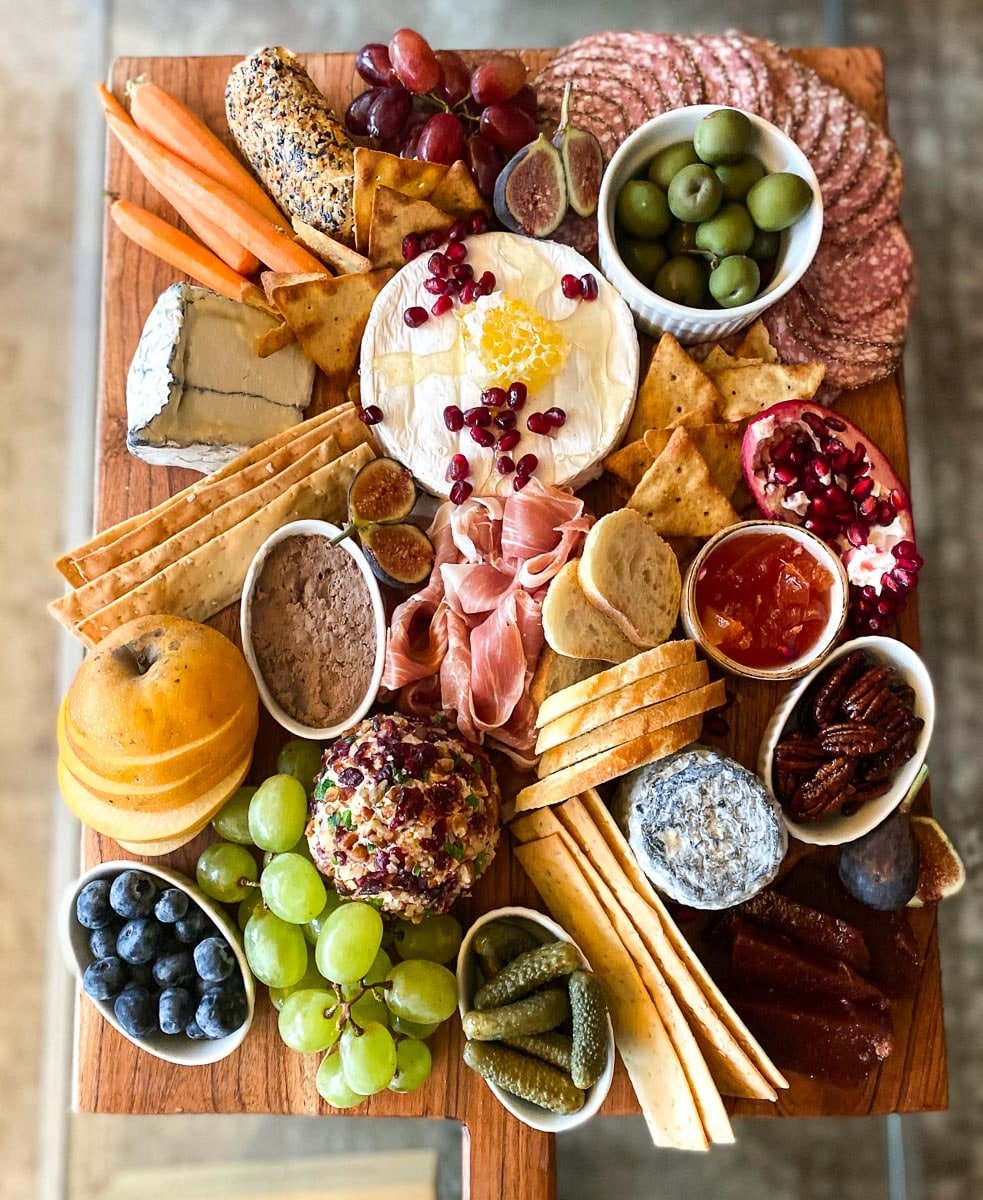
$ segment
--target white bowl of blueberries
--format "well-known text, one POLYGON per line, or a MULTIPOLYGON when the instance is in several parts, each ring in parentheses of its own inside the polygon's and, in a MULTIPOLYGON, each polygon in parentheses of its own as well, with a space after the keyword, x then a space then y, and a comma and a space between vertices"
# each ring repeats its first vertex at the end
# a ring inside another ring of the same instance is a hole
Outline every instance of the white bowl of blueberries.
POLYGON ((186 877, 167 868, 113 860, 94 867, 65 891, 61 924, 66 962, 79 976, 83 991, 116 1030, 144 1051, 167 1061, 188 1066, 215 1063, 232 1053, 244 1040, 254 1016, 255 990, 237 928, 227 915, 186 877))

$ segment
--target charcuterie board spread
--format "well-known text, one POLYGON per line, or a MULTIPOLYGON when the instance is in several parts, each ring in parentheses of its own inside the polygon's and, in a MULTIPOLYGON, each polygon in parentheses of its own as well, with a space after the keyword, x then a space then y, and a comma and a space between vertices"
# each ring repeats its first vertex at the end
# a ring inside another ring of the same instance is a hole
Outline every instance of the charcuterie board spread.
POLYGON ((919 569, 897 377, 914 290, 911 250, 898 216, 902 165, 884 129, 879 57, 868 51, 787 52, 757 37, 601 33, 554 52, 455 54, 406 29, 356 55, 298 55, 274 46, 240 59, 120 59, 100 97, 110 133, 97 531, 56 564, 70 588, 51 611, 89 650, 58 714, 59 787, 85 826, 85 867, 63 914, 82 982, 77 1088, 82 1107, 107 1111, 209 1110, 455 1116, 469 1127, 471 1196, 552 1196, 554 1133, 604 1113, 642 1112, 655 1146, 700 1151, 734 1140, 733 1114, 839 1115, 944 1107, 946 1086, 935 911, 965 875, 957 853, 928 810, 925 759, 936 713, 931 681, 914 649, 919 569))

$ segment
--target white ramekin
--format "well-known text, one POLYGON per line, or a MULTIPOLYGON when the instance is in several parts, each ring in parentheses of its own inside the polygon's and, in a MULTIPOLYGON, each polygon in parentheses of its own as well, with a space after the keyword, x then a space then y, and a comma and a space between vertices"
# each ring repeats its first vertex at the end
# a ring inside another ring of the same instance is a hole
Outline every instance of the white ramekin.
POLYGON ((751 303, 728 309, 701 309, 682 306, 655 294, 634 276, 620 257, 615 238, 615 211, 618 194, 625 183, 638 176, 656 152, 676 142, 691 140, 698 122, 724 105, 697 105, 671 110, 643 124, 623 142, 604 171, 597 213, 600 263, 605 276, 621 292, 642 331, 654 337, 666 331, 685 344, 716 340, 743 329, 793 287, 809 267, 819 246, 823 225, 823 205, 820 186, 806 156, 787 135, 771 123, 750 112, 744 112, 755 128, 751 149, 769 173, 788 171, 805 178, 814 196, 804 217, 783 234, 774 278, 751 303))

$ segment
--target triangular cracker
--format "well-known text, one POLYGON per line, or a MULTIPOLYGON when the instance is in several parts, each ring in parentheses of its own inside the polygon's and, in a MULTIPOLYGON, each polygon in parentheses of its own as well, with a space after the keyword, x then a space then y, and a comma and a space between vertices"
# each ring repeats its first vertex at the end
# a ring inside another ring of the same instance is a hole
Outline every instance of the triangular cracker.
POLYGON ((452 222, 449 215, 425 200, 414 200, 383 185, 375 191, 368 237, 368 254, 376 267, 402 267, 405 261, 402 251, 402 240, 410 233, 422 234, 447 230, 452 222))
POLYGON ((756 358, 769 363, 774 363, 780 361, 777 352, 771 343, 768 331, 762 320, 758 319, 746 330, 743 338, 735 351, 735 357, 742 358, 756 358))
POLYGON ((458 160, 448 169, 447 173, 434 189, 428 198, 430 202, 444 211, 455 216, 465 216, 479 209, 487 213, 491 210, 488 202, 481 194, 469 169, 464 161, 458 160))
POLYGON ((359 273, 371 270, 373 265, 370 260, 340 241, 324 233, 295 216, 290 223, 299 241, 337 274, 359 273))
POLYGON ((665 333, 659 341, 640 389, 626 439, 631 441, 642 437, 647 429, 708 423, 714 420, 721 399, 712 381, 688 355, 674 336, 665 333))
POLYGON ((604 468, 632 488, 636 486, 653 460, 653 455, 648 448, 645 439, 640 438, 623 446, 604 459, 604 468))
POLYGON ((427 199, 449 171, 446 165, 405 158, 364 147, 356 147, 354 155, 354 190, 353 197, 355 246, 360 251, 364 251, 368 244, 372 208, 375 191, 381 185, 414 199, 427 199))
POLYGON ((676 429, 665 448, 648 470, 629 501, 629 507, 638 510, 662 535, 709 537, 725 527, 738 521, 739 517, 711 476, 709 468, 685 429, 676 429))
POLYGON ((714 380, 722 398, 721 419, 727 422, 736 422, 755 416, 778 402, 796 399, 810 399, 815 394, 825 374, 825 363, 812 363, 790 366, 774 363, 761 363, 756 365, 729 368, 716 373, 714 380))

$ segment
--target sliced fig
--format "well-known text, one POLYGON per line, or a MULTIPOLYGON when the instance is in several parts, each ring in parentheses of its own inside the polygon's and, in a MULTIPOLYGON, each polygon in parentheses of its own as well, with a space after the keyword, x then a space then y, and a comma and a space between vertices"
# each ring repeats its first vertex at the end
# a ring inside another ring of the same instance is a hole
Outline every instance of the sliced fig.
POLYGON ((923 816, 915 816, 910 819, 918 843, 920 864, 917 890, 908 903, 910 907, 922 907, 926 904, 936 903, 959 892, 965 883, 966 873, 963 862, 945 832, 934 818, 923 816))
POLYGON ((594 215, 597 209, 601 180, 604 168, 604 156, 599 141, 593 133, 570 125, 568 113, 571 84, 567 83, 561 107, 560 124, 551 142, 559 151, 564 171, 569 205, 578 216, 589 217, 594 215))
POLYGON ((886 456, 864 432, 841 415, 810 401, 788 400, 772 406, 751 421, 743 435, 742 460, 744 475, 760 511, 767 517, 802 525, 835 547, 844 564, 850 585, 849 631, 853 634, 884 632, 900 614, 916 584, 923 561, 916 548, 912 514, 907 492, 886 456))
POLYGON ((404 466, 392 458, 380 457, 369 461, 354 477, 348 492, 348 505, 349 519, 357 528, 371 524, 386 524, 402 521, 410 514, 417 500, 417 488, 411 472, 404 466))
POLYGON ((905 907, 916 893, 919 880, 919 842, 913 830, 910 818, 905 814, 895 812, 870 833, 839 848, 837 859, 837 868, 840 880, 846 890, 857 900, 871 908, 883 911, 895 911, 905 907))
POLYGON ((427 580, 434 565, 435 555, 433 544, 425 532, 410 523, 372 525, 360 531, 360 543, 372 569, 381 582, 391 587, 402 588, 418 586, 427 580))
POLYGON ((495 187, 494 204, 496 215, 509 230, 537 238, 546 238, 557 229, 567 211, 567 191, 563 164, 558 149, 542 133, 534 142, 518 151, 502 170, 495 187))

